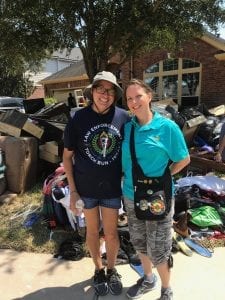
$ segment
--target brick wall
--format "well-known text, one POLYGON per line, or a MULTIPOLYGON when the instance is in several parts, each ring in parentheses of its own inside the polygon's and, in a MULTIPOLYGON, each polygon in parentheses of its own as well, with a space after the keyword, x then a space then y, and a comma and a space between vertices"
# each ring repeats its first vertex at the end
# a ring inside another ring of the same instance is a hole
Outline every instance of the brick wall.
MULTIPOLYGON (((201 103, 205 103, 208 108, 210 108, 218 105, 225 104, 225 61, 219 61, 213 56, 218 53, 218 49, 199 39, 195 39, 191 42, 188 42, 182 45, 182 51, 172 56, 179 58, 178 57, 190 59, 200 62, 202 65, 202 72, 201 93, 200 97, 201 103)), ((143 80, 143 72, 145 69, 161 60, 167 59, 167 51, 163 50, 156 50, 158 51, 153 51, 140 57, 135 57, 131 60, 127 62, 123 65, 121 69, 123 75, 122 82, 123 88, 132 76, 143 80)))

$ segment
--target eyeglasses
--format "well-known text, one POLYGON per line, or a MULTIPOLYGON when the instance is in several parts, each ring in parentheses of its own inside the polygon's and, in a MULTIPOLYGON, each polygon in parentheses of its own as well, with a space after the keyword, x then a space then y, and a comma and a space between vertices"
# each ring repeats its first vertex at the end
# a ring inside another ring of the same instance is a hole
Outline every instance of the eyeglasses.
POLYGON ((115 89, 111 88, 113 89, 106 89, 102 86, 97 86, 93 87, 95 88, 97 93, 102 94, 108 93, 106 94, 109 96, 115 96, 116 92, 115 89))

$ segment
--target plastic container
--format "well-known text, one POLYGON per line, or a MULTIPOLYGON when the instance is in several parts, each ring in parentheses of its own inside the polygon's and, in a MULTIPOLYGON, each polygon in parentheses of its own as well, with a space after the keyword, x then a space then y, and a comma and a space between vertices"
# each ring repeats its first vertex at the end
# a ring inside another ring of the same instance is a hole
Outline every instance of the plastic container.
POLYGON ((84 214, 83 213, 75 218, 77 218, 77 223, 80 228, 85 227, 86 226, 84 214))
POLYGON ((76 208, 79 212, 79 216, 82 212, 84 207, 84 203, 82 199, 78 199, 76 202, 76 208))
POLYGON ((78 199, 76 203, 76 207, 78 211, 78 216, 76 216, 77 223, 80 228, 87 226, 85 224, 85 219, 83 211, 82 213, 84 206, 84 201, 83 203, 82 199, 78 199))

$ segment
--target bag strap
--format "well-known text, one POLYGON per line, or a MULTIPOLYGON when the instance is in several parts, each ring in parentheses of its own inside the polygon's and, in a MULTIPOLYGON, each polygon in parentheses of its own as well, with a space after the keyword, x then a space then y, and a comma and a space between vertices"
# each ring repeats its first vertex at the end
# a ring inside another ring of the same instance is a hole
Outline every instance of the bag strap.
POLYGON ((133 180, 135 179, 137 175, 141 176, 139 175, 145 176, 143 171, 141 167, 138 163, 136 156, 135 148, 134 137, 134 125, 131 125, 130 140, 130 150, 132 166, 132 170, 133 180))
MULTIPOLYGON (((146 176, 143 171, 141 167, 138 163, 136 156, 135 150, 134 133, 134 126, 132 123, 131 127, 130 136, 130 150, 132 166, 132 172, 133 182, 134 184, 137 180, 139 176, 146 176)), ((165 170, 163 175, 159 177, 163 177, 164 178, 166 182, 165 184, 166 184, 168 180, 170 183, 170 189, 169 187, 170 194, 172 189, 171 188, 172 180, 169 167, 169 164, 168 164, 165 170)))

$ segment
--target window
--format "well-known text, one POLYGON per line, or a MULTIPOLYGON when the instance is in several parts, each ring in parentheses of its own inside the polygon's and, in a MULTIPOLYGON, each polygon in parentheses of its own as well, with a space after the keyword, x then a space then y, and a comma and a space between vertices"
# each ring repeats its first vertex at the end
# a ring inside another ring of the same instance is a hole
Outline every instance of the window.
POLYGON ((163 84, 162 90, 163 92, 163 97, 166 98, 177 98, 177 92, 178 80, 178 76, 176 75, 169 75, 167 76, 163 76, 162 80, 163 84))
POLYGON ((159 71, 159 63, 155 64, 151 66, 147 69, 146 70, 145 72, 148 73, 154 73, 159 71))
POLYGON ((182 77, 182 96, 199 96, 199 73, 190 73, 186 74, 183 74, 182 77))
POLYGON ((163 71, 177 70, 178 68, 178 59, 166 59, 168 60, 164 60, 163 63, 163 71))
MULTIPOLYGON (((200 93, 201 73, 201 63, 188 59, 184 59, 180 58, 178 59, 168 59, 159 62, 153 65, 148 67, 144 72, 144 80, 155 92, 153 100, 161 100, 169 98, 174 99, 180 106, 184 101, 188 101, 192 97, 197 97, 197 102, 199 102, 200 93)), ((188 103, 185 104, 188 105, 188 103)))
POLYGON ((184 69, 191 68, 200 67, 200 63, 197 62, 189 59, 183 59, 182 62, 182 68, 184 69))

